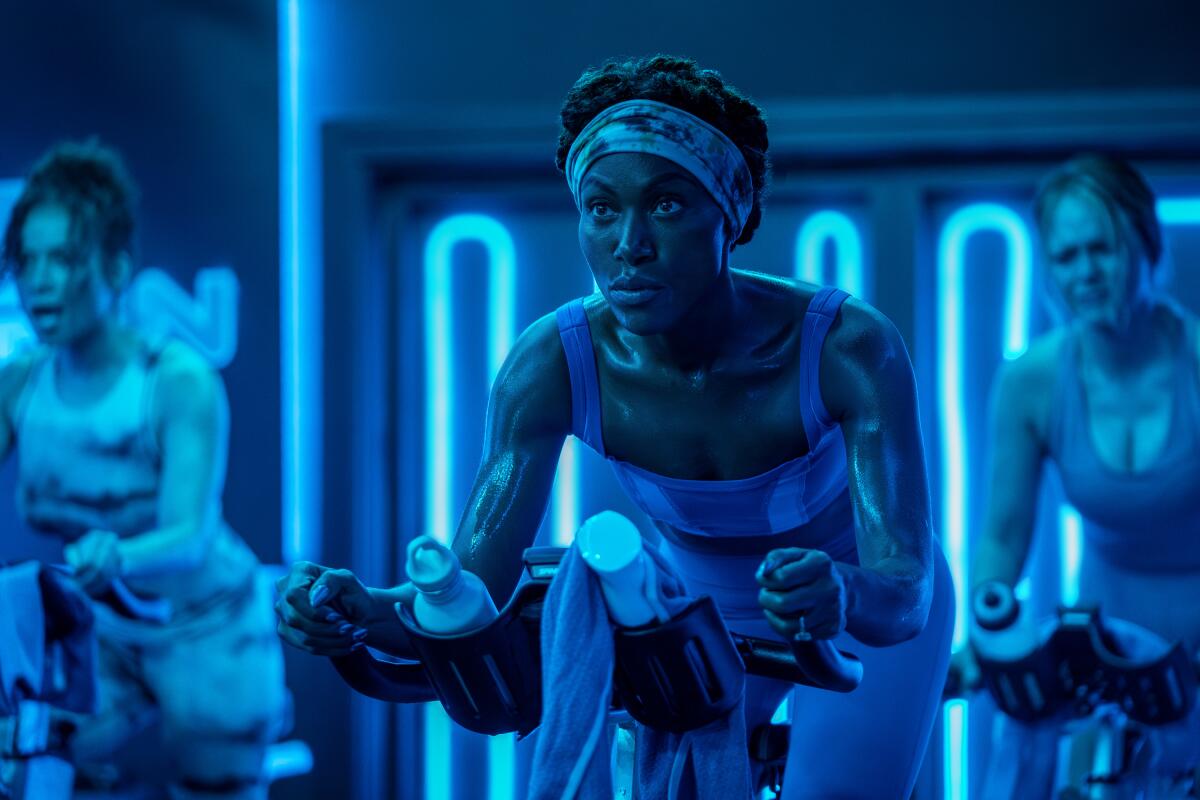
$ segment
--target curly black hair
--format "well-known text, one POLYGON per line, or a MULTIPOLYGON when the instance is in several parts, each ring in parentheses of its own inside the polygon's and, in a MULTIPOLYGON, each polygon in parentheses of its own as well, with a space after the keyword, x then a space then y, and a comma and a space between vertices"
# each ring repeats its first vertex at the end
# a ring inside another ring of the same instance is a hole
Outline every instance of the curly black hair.
POLYGON ((571 145, 586 125, 604 109, 617 103, 634 99, 647 99, 662 102, 689 112, 719 129, 737 145, 750 169, 754 190, 753 208, 735 245, 749 243, 761 220, 763 198, 769 181, 768 140, 766 123, 761 108, 731 85, 715 70, 703 69, 692 59, 659 54, 654 56, 610 60, 597 67, 586 70, 567 94, 560 112, 561 128, 556 156, 556 166, 563 171, 571 145))
POLYGON ((19 267, 22 256, 21 235, 25 220, 35 207, 48 204, 61 205, 70 215, 74 244, 78 247, 98 246, 105 264, 123 253, 133 255, 137 190, 117 152, 92 140, 85 142, 62 142, 54 146, 34 165, 13 208, 4 233, 2 258, 4 269, 19 267))

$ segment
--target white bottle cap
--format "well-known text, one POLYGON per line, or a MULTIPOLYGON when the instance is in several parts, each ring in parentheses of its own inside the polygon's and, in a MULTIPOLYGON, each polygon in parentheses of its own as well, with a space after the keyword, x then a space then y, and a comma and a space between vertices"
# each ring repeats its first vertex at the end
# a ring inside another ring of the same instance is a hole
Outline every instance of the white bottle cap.
POLYGON ((606 510, 591 517, 583 523, 576 535, 577 546, 587 565, 598 573, 607 574, 617 573, 629 566, 643 550, 642 538, 636 526, 624 516, 611 510, 606 510))
POLYGON ((461 566, 458 560, 446 546, 429 536, 420 536, 411 541, 407 549, 406 571, 409 578, 419 591, 426 593, 438 592, 450 586, 458 577, 461 571, 461 566))

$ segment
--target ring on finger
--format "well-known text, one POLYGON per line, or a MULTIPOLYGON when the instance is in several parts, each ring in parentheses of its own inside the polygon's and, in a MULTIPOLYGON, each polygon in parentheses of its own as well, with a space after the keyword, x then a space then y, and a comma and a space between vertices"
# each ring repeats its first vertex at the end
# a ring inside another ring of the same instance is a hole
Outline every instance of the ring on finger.
POLYGON ((802 613, 798 619, 798 629, 793 638, 796 641, 802 641, 804 642, 812 640, 812 636, 806 629, 805 617, 802 613))

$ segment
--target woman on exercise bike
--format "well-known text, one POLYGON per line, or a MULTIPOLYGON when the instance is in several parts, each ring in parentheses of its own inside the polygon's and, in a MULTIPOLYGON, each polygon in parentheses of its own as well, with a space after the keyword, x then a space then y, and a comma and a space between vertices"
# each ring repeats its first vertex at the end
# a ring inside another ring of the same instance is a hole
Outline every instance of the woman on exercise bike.
POLYGON ((94 598, 100 683, 99 714, 77 720, 71 755, 83 772, 107 783, 114 776, 111 761, 122 743, 151 721, 158 720, 172 798, 266 798, 262 772, 265 747, 278 729, 285 705, 281 650, 255 586, 258 559, 223 521, 220 501, 227 449, 228 411, 221 377, 201 356, 179 341, 153 341, 120 321, 117 303, 133 272, 134 190, 116 153, 94 144, 59 144, 32 169, 4 232, 3 255, 39 344, 0 366, 0 457, 18 453, 18 509, 31 530, 61 538, 75 581, 94 598), (117 577, 136 594, 169 602, 172 617, 165 624, 127 619, 110 607, 109 587, 117 577))
MULTIPOLYGON (((716 74, 686 59, 661 56, 610 62, 584 73, 565 99, 557 158, 579 210, 579 242, 600 290, 534 322, 517 341, 492 390, 483 459, 453 544, 465 567, 480 575, 500 603, 510 595, 546 507, 563 441, 571 433, 610 461, 622 486, 662 531, 662 550, 693 593, 712 595, 731 630, 749 635, 854 640, 866 677, 850 695, 796 688, 785 797, 907 797, 917 774, 936 709, 946 668, 953 613, 948 572, 933 539, 913 376, 905 347, 894 327, 873 308, 838 291, 730 268, 730 251, 751 239, 760 222, 768 172, 766 126, 760 109, 716 74), (860 769, 863 753, 870 753, 871 770, 860 769)), ((365 589, 348 573, 302 562, 280 583, 280 635, 308 652, 335 656, 377 639, 380 624, 393 616, 394 590, 365 589), (310 590, 316 601, 336 595, 348 621, 309 604, 310 590)), ((793 686, 752 677, 746 691, 747 730, 766 722, 793 686)))
MULTIPOLYGON (((1066 312, 1067 322, 1036 340, 1022 357, 1003 365, 994 386, 990 417, 992 447, 989 492, 983 535, 973 556, 972 585, 996 579, 1013 587, 1023 570, 1030 547, 1042 470, 1049 461, 1058 468, 1067 497, 1085 520, 1079 603, 1100 606, 1105 615, 1133 622, 1171 641, 1184 641, 1192 654, 1200 651, 1200 437, 1200 338, 1195 317, 1172 299, 1161 284, 1162 238, 1153 194, 1141 175, 1123 160, 1083 155, 1052 171, 1038 188, 1034 206, 1053 300, 1066 312)), ((1011 797, 1047 797, 1053 777, 1053 749, 1031 745, 1011 797)), ((969 649, 956 658, 956 670, 970 686, 978 672, 969 649)), ((1023 731, 1027 741, 1043 732, 1023 731)))

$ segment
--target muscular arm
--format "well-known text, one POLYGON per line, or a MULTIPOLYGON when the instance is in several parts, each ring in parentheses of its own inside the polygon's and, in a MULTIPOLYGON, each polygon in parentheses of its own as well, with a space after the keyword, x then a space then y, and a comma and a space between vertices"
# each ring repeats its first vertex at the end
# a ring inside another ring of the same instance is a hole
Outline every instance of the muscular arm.
POLYGON ((532 325, 517 343, 495 382, 488 408, 482 460, 452 546, 465 567, 482 577, 498 606, 507 601, 520 576, 522 551, 532 543, 545 512, 563 442, 571 427, 571 392, 569 375, 554 316, 550 314, 532 325))
MULTIPOLYGON (((479 575, 499 608, 508 600, 520 577, 522 550, 531 545, 544 516, 563 442, 571 427, 571 399, 570 380, 554 316, 550 314, 531 325, 514 345, 492 388, 485 427, 483 456, 451 546, 465 568, 479 575)), ((390 619, 392 604, 404 598, 400 587, 389 589, 368 589, 372 599, 371 619, 390 619)))
POLYGON ((989 426, 991 449, 988 490, 983 531, 972 560, 971 589, 988 580, 999 580, 1011 586, 1016 583, 1025 565, 1033 533, 1041 468, 1045 450, 1033 410, 1048 388, 1037 379, 1035 366, 1029 359, 1038 355, 1031 352, 1018 361, 1002 364, 990 397, 989 426))
POLYGON ((221 498, 226 467, 229 420, 228 405, 221 377, 197 354, 181 345, 171 345, 162 353, 153 405, 153 418, 162 456, 162 467, 158 506, 158 528, 120 541, 118 546, 122 574, 135 577, 167 573, 194 568, 202 563, 220 522, 221 498))
POLYGON ((838 563, 847 589, 846 629, 860 641, 875 646, 895 644, 916 636, 924 628, 932 596, 932 529, 930 505, 913 372, 903 341, 891 323, 875 310, 851 300, 844 305, 824 347, 820 379, 822 395, 831 416, 840 422, 846 449, 850 493, 855 512, 859 567, 838 563))

